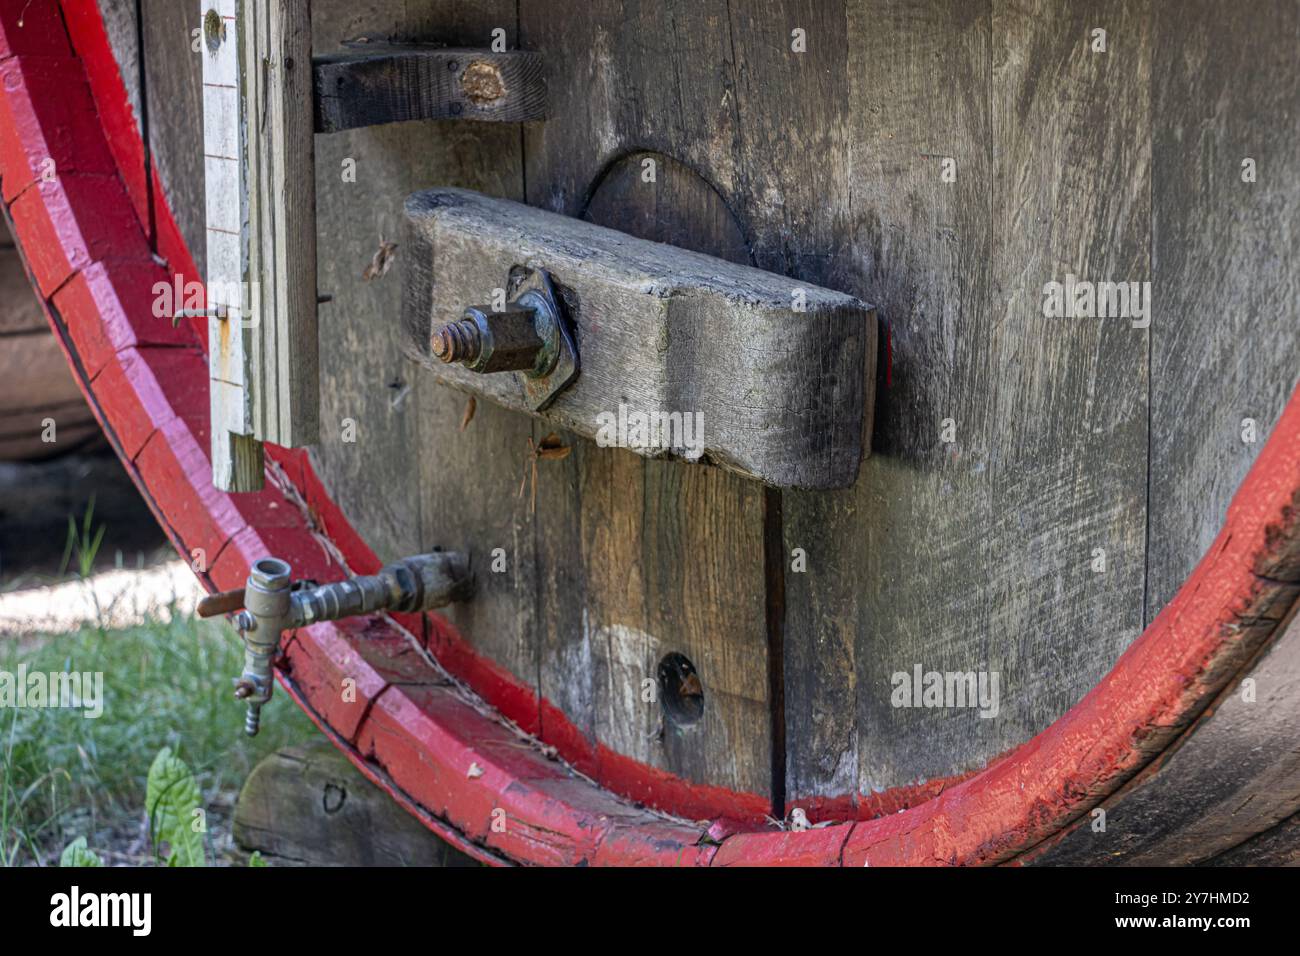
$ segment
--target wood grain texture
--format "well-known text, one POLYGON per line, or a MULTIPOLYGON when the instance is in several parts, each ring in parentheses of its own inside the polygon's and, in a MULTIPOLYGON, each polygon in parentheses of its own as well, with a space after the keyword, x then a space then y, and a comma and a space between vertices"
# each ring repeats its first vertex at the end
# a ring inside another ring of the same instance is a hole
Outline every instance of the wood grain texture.
POLYGON ((851 108, 846 156, 856 223, 846 230, 863 271, 847 288, 875 296, 892 341, 891 387, 879 395, 872 455, 855 490, 839 494, 785 496, 786 548, 807 554, 807 571, 787 574, 786 686, 788 794, 801 807, 809 796, 852 794, 943 772, 942 762, 922 773, 890 767, 891 713, 887 707, 888 674, 922 660, 956 659, 971 640, 982 640, 983 599, 971 580, 982 576, 969 559, 990 513, 968 472, 937 443, 944 418, 962 419, 963 446, 975 451, 986 438, 979 378, 988 367, 988 339, 974 332, 986 323, 990 243, 988 120, 989 74, 988 7, 983 4, 854 3, 848 6, 846 71, 851 108), (956 183, 940 181, 942 157, 956 160, 956 183), (908 664, 890 660, 900 650, 908 664))
POLYGON ((1148 331, 1127 318, 1045 319, 1043 287, 1072 274, 1097 282, 1144 282, 1150 279, 1150 22, 1148 2, 1102 2, 1081 6, 1048 0, 1039 4, 994 6, 993 28, 994 230, 990 333, 995 360, 986 380, 996 397, 989 468, 994 469, 991 570, 988 665, 1001 672, 1005 711, 973 750, 985 756, 1039 733, 1094 686, 1141 631, 1145 548, 1148 369, 1148 331), (1090 42, 1096 28, 1107 30, 1107 52, 1094 52, 1090 42), (1105 552, 1105 571, 1094 570, 1099 548, 1105 552))
MULTIPOLYGON (((344 511, 385 561, 441 547, 469 554, 478 589, 474 601, 446 613, 474 649, 533 687, 537 668, 532 626, 535 607, 529 502, 517 494, 532 422, 483 404, 464 433, 465 395, 431 382, 402 355, 400 325, 402 274, 409 251, 402 242, 403 204, 410 193, 441 182, 511 199, 522 196, 520 132, 511 125, 449 122, 422 122, 354 130, 317 138, 317 187, 321 292, 335 297, 321 309, 322 361, 322 442, 311 454, 344 511), (385 243, 396 243, 390 271, 367 282, 362 275, 385 243), (496 548, 506 551, 506 571, 492 573, 496 548)), ((514 24, 513 2, 443 4, 431 2, 370 6, 319 1, 312 5, 317 54, 329 56, 358 35, 404 42, 437 42, 474 47, 489 44, 492 28, 514 24)))
POLYGON ((1068 272, 1097 279, 1146 279, 1148 161, 1145 18, 1116 4, 1089 6, 856 2, 848 5, 853 238, 861 271, 847 288, 876 301, 893 337, 890 382, 879 401, 873 452, 854 491, 833 496, 787 495, 786 545, 807 549, 809 571, 788 576, 787 731, 792 799, 858 793, 869 807, 871 792, 960 774, 1038 732, 1081 696, 1140 630, 1144 519, 1146 336, 1118 320, 1046 320, 1041 309, 1043 284, 1068 272), (892 676, 919 665, 928 671, 998 671, 1002 695, 998 717, 985 720, 973 709, 891 707, 892 676), (1110 59, 1088 51, 1088 28, 1104 21, 1112 30, 1110 59), (1090 574, 1091 548, 1106 548, 1109 572, 1090 574), (956 181, 944 181, 945 160, 951 160, 956 181), (1090 641, 1063 641, 1066 634, 1089 634, 1090 641))
MULTIPOLYGON (((572 496, 543 516, 541 555, 546 565, 563 568, 568 554, 580 553, 585 589, 580 621, 561 620, 543 638, 542 683, 543 692, 595 740, 621 754, 694 781, 767 796, 771 753, 765 733, 768 703, 763 625, 761 488, 720 472, 664 461, 644 461, 624 450, 602 449, 577 440, 570 484, 548 467, 542 487, 572 496), (703 711, 697 723, 675 720, 663 702, 657 667, 670 652, 684 655, 694 666, 703 684, 703 711), (647 680, 655 695, 647 699, 647 680)), ((693 171, 657 153, 658 182, 646 189, 638 162, 619 163, 604 176, 585 215, 595 221, 633 234, 743 261, 748 252, 733 241, 740 231, 717 193, 693 171)), ((752 805, 735 802, 728 811, 736 815, 753 814, 752 805)), ((564 589, 554 591, 557 609, 564 607, 564 589)))
MULTIPOLYGON (((247 378, 254 437, 286 448, 315 444, 319 436, 319 363, 315 152, 312 120, 313 96, 311 14, 308 0, 242 1, 238 4, 239 56, 239 199, 247 205, 246 248, 241 262, 243 297, 252 304, 254 327, 247 329, 247 378)), ((209 204, 229 193, 211 180, 212 164, 226 161, 209 156, 209 204)), ((209 205, 209 230, 215 212, 209 205)), ((204 90, 210 102, 214 91, 204 90)))
MULTIPOLYGON (((702 176, 736 215, 756 266, 804 281, 839 289, 829 263, 849 252, 824 225, 847 208, 842 169, 830 158, 844 131, 833 119, 843 107, 843 70, 791 52, 790 30, 801 25, 824 44, 843 50, 842 10, 838 4, 767 4, 761 9, 712 2, 645 5, 563 3, 522 11, 524 43, 567 65, 565 74, 550 73, 551 121, 527 131, 529 203, 570 215, 581 215, 601 175, 630 154, 651 150, 702 176)), ((688 739, 689 764, 665 753, 655 763, 686 776, 771 796, 771 745, 758 731, 769 723, 761 499, 757 488, 706 473, 676 475, 681 466, 631 464, 624 455, 593 454, 574 457, 570 514, 589 514, 599 501, 606 520, 589 519, 588 539, 599 532, 618 558, 599 569, 610 590, 588 587, 588 602, 607 617, 590 628, 619 624, 639 629, 638 607, 661 608, 669 633, 650 633, 666 650, 687 641, 710 648, 706 661, 693 660, 704 686, 708 721, 711 694, 726 701, 714 731, 688 739), (679 574, 683 558, 709 583, 704 590, 679 574), (747 727, 745 743, 720 733, 722 727, 747 727), (618 541, 631 533, 642 555, 618 541), (710 594, 726 602, 709 609, 710 594), (656 578, 666 590, 645 588, 656 578)), ((547 650, 581 659, 592 643, 586 638, 547 650)), ((543 669, 543 689, 549 698, 570 668, 543 669)), ((682 207, 665 217, 664 234, 698 215, 682 207)), ((693 246, 723 248, 726 236, 700 232, 693 246)), ((625 675, 607 684, 613 692, 628 687, 625 675)), ((593 719, 609 722, 608 714, 592 710, 593 719)), ((633 208, 657 208, 648 197, 633 208)))
POLYGON ((1168 603, 1220 529, 1230 499, 1259 452, 1300 376, 1300 245, 1294 184, 1300 172, 1299 73, 1295 68, 1300 16, 1293 3, 1267 2, 1229 7, 1202 1, 1184 4, 1159 4, 1153 8, 1154 288, 1150 540, 1147 620, 1168 603), (1257 440, 1243 441, 1244 419, 1255 421, 1257 440), (1255 163, 1255 182, 1243 182, 1243 161, 1255 163))
MULTIPOLYGON (((208 274, 206 243, 205 159, 200 145, 203 141, 202 54, 193 49, 193 31, 201 28, 199 4, 174 0, 140 0, 143 21, 144 53, 146 63, 144 99, 148 110, 140 125, 146 130, 150 164, 166 191, 179 228, 200 273, 193 278, 203 281, 208 274)), ((179 266, 167 264, 174 273, 179 266)))
POLYGON ((314 61, 315 130, 324 133, 395 122, 457 119, 513 123, 545 119, 546 89, 542 55, 526 51, 493 52, 485 49, 434 49, 418 47, 377 47, 367 44, 358 52, 319 57, 314 61))
POLYGON ((675 433, 628 438, 645 457, 677 457, 716 464, 776 486, 823 488, 852 484, 862 456, 865 351, 876 344, 876 326, 870 307, 842 293, 521 205, 445 188, 419 193, 407 200, 407 215, 416 235, 407 263, 404 316, 409 352, 440 380, 520 412, 530 410, 522 374, 478 374, 462 365, 445 365, 430 354, 430 333, 460 319, 466 306, 487 301, 519 264, 549 271, 579 344, 581 373, 540 416, 546 424, 609 443, 612 420, 625 421, 631 413, 676 423, 675 433))
MULTIPOLYGON (((581 634, 550 634, 543 660, 543 684, 570 699, 577 689, 585 695, 576 711, 591 713, 593 737, 621 754, 710 783, 768 792, 762 774, 773 755, 760 747, 772 698, 761 684, 767 669, 758 635, 765 596, 756 575, 761 572, 762 492, 729 476, 699 477, 694 469, 663 461, 642 462, 624 451, 610 452, 579 442, 577 514, 559 513, 563 521, 576 522, 588 587, 581 634), (670 653, 681 653, 695 666, 704 686, 704 715, 693 725, 673 718, 661 701, 647 702, 641 692, 647 679, 658 681, 658 665, 670 653), (591 679, 566 687, 575 645, 591 657, 591 679)), ((583 213, 585 219, 633 235, 745 264, 751 260, 743 232, 721 196, 698 173, 662 154, 636 151, 605 169, 583 213), (657 180, 651 185, 642 179, 647 158, 655 163, 657 180)), ((556 538, 548 553, 558 561, 573 531, 552 519, 547 534, 556 538)), ((749 809, 737 806, 730 812, 740 816, 749 809)))
MULTIPOLYGON (((1290 186, 1300 163, 1300 129, 1293 116, 1300 89, 1294 56, 1300 22, 1293 4, 1261 4, 1244 11, 1199 3, 1153 7, 1153 250, 1154 282, 1148 618, 1156 617, 1218 534, 1230 502, 1295 386, 1300 350, 1297 317, 1297 200, 1290 186), (1258 442, 1242 441, 1244 418, 1257 420, 1258 442), (1256 182, 1243 181, 1243 159, 1255 159, 1256 182)), ((1239 863, 1253 858, 1244 848, 1254 833, 1271 832, 1255 850, 1264 861, 1285 853, 1285 819, 1300 808, 1300 775, 1293 746, 1300 632, 1294 623, 1264 655, 1241 673, 1192 733, 1105 805, 1107 830, 1078 827, 1040 855, 1047 864, 1099 862, 1165 865, 1203 862, 1218 854, 1239 863), (1247 699, 1242 681, 1253 681, 1254 701, 1247 699)), ((1259 572, 1265 582, 1290 582, 1258 618, 1274 620, 1296 596, 1300 567, 1284 556, 1259 572)))

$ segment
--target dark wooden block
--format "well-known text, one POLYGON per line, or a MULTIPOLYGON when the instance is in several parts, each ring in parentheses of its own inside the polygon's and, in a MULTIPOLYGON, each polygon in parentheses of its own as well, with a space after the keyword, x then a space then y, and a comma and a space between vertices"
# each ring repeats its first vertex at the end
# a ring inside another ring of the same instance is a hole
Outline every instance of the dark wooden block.
POLYGON ((614 416, 621 422, 635 414, 693 416, 703 425, 702 447, 683 452, 660 446, 630 448, 647 457, 698 458, 775 486, 821 489, 852 485, 864 452, 864 424, 869 418, 876 340, 875 310, 850 295, 512 202, 457 189, 439 189, 413 194, 406 206, 412 234, 406 265, 403 317, 409 353, 444 382, 518 411, 531 410, 518 374, 478 374, 430 357, 430 332, 459 319, 467 306, 490 301, 517 265, 549 271, 578 340, 581 374, 540 416, 550 424, 596 439, 614 416))
POLYGON ((327 133, 410 120, 461 119, 502 122, 520 122, 544 119, 546 111, 546 85, 541 54, 521 51, 492 52, 483 50, 388 46, 314 58, 315 105, 315 131, 327 133))

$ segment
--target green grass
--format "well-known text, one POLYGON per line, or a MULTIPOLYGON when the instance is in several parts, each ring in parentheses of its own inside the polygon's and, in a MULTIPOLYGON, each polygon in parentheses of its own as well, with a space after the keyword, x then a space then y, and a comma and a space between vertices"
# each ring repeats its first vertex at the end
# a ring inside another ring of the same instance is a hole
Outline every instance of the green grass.
POLYGON ((228 623, 179 618, 170 623, 157 623, 117 632, 89 628, 70 634, 0 642, 0 670, 15 673, 23 662, 29 671, 104 672, 104 712, 99 719, 87 719, 76 709, 0 709, 0 865, 55 865, 64 846, 78 836, 87 836, 91 847, 109 850, 109 862, 148 861, 151 850, 142 841, 146 828, 143 812, 146 779, 152 761, 162 746, 169 746, 195 771, 206 806, 210 855, 219 859, 229 851, 229 818, 237 790, 255 763, 271 751, 312 738, 318 732, 281 689, 263 711, 262 734, 251 740, 243 734, 244 706, 233 699, 230 680, 242 670, 242 646, 228 623))

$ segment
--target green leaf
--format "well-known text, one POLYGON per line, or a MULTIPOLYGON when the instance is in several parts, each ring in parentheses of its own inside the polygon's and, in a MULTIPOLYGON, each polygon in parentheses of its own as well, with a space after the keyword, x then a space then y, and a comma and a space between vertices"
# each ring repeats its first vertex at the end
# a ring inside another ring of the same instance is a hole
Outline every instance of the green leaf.
POLYGON ((188 766, 171 752, 170 748, 164 747, 157 755, 148 774, 146 790, 146 807, 156 850, 165 842, 170 846, 171 853, 167 860, 167 866, 206 867, 203 835, 192 826, 196 809, 200 809, 201 799, 196 781, 188 766))
POLYGON ((64 849, 60 859, 60 868, 76 868, 99 867, 103 866, 101 859, 92 851, 88 849, 86 837, 82 836, 76 839, 64 849))
POLYGON ((254 851, 250 857, 247 865, 251 868, 265 868, 269 867, 259 851, 254 851))

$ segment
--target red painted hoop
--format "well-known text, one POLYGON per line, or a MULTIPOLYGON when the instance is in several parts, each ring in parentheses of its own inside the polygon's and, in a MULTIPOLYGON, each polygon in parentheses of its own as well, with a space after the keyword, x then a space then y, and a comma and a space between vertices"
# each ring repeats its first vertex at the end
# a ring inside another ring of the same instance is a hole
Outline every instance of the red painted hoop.
MULTIPOLYGON (((1117 788, 1183 730, 1272 629, 1262 630, 1260 608, 1278 601, 1278 568, 1300 568, 1300 391, 1296 392, 1233 502, 1223 531, 1177 596, 1084 699, 1041 734, 961 782, 883 794, 867 809, 887 815, 797 833, 719 822, 710 830, 638 808, 553 759, 557 749, 574 767, 628 798, 706 817, 726 805, 740 818, 761 819, 763 799, 688 783, 590 744, 554 707, 470 648, 441 618, 430 616, 317 625, 286 640, 283 686, 357 766, 442 837, 486 862, 556 864, 955 864, 1005 861, 1052 835, 1117 788), (345 676, 356 679, 357 703, 343 704, 340 689, 345 676), (549 747, 525 738, 544 729, 549 747), (451 674, 473 687, 481 699, 448 678, 451 674)), ((177 275, 199 279, 156 176, 147 177, 143 143, 95 0, 63 0, 61 5, 0 0, 0 192, 34 284, 101 424, 180 552, 204 551, 209 588, 238 586, 251 561, 269 552, 289 558, 301 574, 324 581, 376 569, 376 558, 331 500, 303 453, 277 451, 272 457, 273 486, 258 495, 225 496, 211 488, 208 462, 206 365, 199 328, 174 329, 152 315, 152 287, 177 275)))

